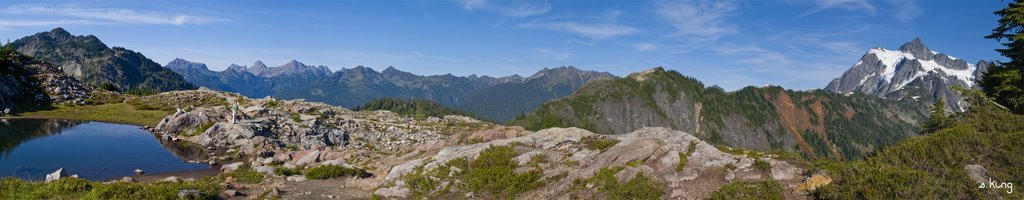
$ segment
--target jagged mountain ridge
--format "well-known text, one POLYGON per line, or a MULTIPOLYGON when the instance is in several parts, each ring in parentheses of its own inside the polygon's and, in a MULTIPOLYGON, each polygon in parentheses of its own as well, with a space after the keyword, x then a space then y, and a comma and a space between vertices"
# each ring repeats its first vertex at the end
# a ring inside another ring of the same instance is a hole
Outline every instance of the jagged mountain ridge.
MULTIPOLYGON (((258 76, 248 72, 244 66, 233 65, 226 70, 222 71, 210 71, 205 64, 192 62, 178 58, 168 63, 165 67, 174 71, 180 74, 188 81, 196 85, 217 90, 235 92, 252 97, 265 97, 273 94, 274 80, 258 76)), ((256 64, 262 64, 258 60, 256 64)))
POLYGON ((280 76, 292 76, 315 77, 322 77, 331 74, 331 70, 325 66, 308 66, 296 60, 292 60, 289 62, 277 67, 268 67, 261 61, 256 61, 252 67, 240 66, 233 64, 229 68, 230 70, 239 71, 244 71, 260 77, 272 78, 280 76))
POLYGON ((975 64, 971 64, 962 59, 931 50, 918 37, 911 41, 906 43, 896 50, 889 50, 881 48, 875 48, 868 50, 860 60, 841 76, 829 83, 825 90, 838 93, 847 93, 860 92, 884 98, 899 100, 909 98, 913 100, 923 100, 927 102, 934 102, 941 98, 945 99, 948 110, 963 111, 967 104, 962 97, 953 91, 950 87, 957 86, 967 88, 976 87, 975 83, 988 68, 989 63, 981 60, 975 64))
POLYGON ((40 61, 54 64, 66 73, 82 81, 93 85, 112 84, 123 90, 132 89, 153 89, 161 91, 192 89, 196 87, 184 80, 181 75, 162 67, 140 53, 120 47, 109 47, 93 35, 81 36, 76 36, 59 27, 47 32, 42 32, 13 41, 11 44, 19 53, 30 56, 40 61))
POLYGON ((231 92, 237 92, 250 97, 260 97, 271 96, 287 99, 305 99, 353 108, 377 98, 404 98, 427 99, 446 106, 458 108, 470 112, 487 119, 498 121, 507 121, 517 115, 531 111, 543 102, 570 94, 589 81, 615 76, 606 72, 586 71, 571 67, 546 68, 526 78, 518 75, 498 77, 472 75, 468 76, 441 75, 421 76, 389 67, 380 72, 368 67, 344 68, 333 73, 324 66, 307 66, 295 60, 279 67, 267 67, 262 61, 258 61, 250 67, 233 64, 223 71, 211 71, 203 64, 177 59, 169 63, 166 67, 182 74, 188 80, 200 86, 231 92))
POLYGON ((627 78, 609 79, 591 82, 571 95, 545 103, 532 112, 518 118, 510 123, 534 130, 552 127, 580 127, 597 133, 612 134, 623 134, 646 127, 665 127, 690 132, 699 138, 713 143, 749 149, 798 151, 813 156, 857 158, 880 147, 890 144, 916 134, 918 121, 925 119, 926 108, 917 102, 887 100, 861 94, 842 95, 819 90, 807 91, 786 90, 780 87, 748 87, 732 92, 726 92, 717 86, 706 87, 699 81, 671 70, 667 71, 660 67, 629 75, 627 78))

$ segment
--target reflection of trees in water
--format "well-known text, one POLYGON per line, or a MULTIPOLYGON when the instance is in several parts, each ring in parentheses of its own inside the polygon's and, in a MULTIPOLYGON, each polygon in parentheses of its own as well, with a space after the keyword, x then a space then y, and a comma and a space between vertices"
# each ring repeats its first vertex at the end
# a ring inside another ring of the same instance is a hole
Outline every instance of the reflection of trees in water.
POLYGON ((161 139, 158 137, 157 139, 161 144, 162 147, 175 156, 181 158, 188 160, 201 161, 207 160, 210 156, 206 153, 205 149, 198 145, 186 142, 177 142, 161 139))
POLYGON ((66 129, 85 123, 84 121, 49 119, 4 119, 0 121, 0 154, 4 157, 8 156, 13 149, 22 143, 33 139, 59 133, 66 129))

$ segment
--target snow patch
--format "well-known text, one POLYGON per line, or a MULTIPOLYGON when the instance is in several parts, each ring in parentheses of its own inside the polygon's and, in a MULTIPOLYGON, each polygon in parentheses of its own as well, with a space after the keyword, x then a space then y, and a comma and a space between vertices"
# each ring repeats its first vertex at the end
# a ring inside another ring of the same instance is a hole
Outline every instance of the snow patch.
POLYGON ((888 50, 880 48, 870 49, 869 52, 871 54, 875 54, 877 58, 881 61, 884 67, 883 71, 881 73, 885 80, 891 80, 895 74, 897 65, 904 59, 917 59, 911 54, 900 51, 896 51, 888 50))

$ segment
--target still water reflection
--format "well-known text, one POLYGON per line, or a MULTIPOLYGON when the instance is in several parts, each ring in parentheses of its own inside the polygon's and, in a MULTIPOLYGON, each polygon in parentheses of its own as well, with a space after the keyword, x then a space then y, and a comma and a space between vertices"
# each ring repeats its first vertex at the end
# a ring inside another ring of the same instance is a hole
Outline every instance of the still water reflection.
POLYGON ((77 174, 82 178, 101 181, 134 175, 133 169, 142 169, 148 173, 157 173, 204 169, 210 168, 207 164, 188 163, 184 160, 204 160, 207 154, 200 148, 160 140, 150 133, 136 126, 96 122, 46 119, 9 119, 0 121, 0 177, 15 177, 32 180, 43 180, 46 174, 51 173, 59 168, 64 168, 68 174, 77 174))

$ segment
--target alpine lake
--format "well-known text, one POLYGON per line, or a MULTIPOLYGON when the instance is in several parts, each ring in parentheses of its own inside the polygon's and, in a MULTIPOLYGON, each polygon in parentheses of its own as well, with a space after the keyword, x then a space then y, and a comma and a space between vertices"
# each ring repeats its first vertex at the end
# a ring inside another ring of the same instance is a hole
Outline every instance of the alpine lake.
POLYGON ((63 168, 66 175, 76 175, 80 178, 96 181, 107 181, 137 175, 135 169, 141 169, 147 174, 168 173, 211 169, 210 165, 204 163, 190 162, 190 160, 206 160, 208 155, 204 149, 183 143, 163 140, 138 126, 98 122, 52 119, 2 119, 0 123, 0 177, 14 177, 27 180, 40 181, 45 179, 46 175, 63 168))

